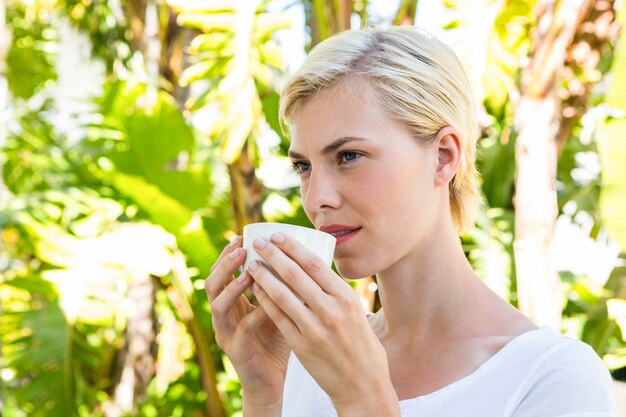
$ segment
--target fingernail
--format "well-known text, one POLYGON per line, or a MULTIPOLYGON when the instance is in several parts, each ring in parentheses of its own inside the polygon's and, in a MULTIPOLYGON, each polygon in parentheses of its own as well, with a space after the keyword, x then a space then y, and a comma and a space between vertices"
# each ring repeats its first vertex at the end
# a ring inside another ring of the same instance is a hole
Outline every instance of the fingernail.
POLYGON ((265 248, 267 245, 267 240, 263 238, 259 238, 254 241, 254 247, 261 249, 265 248))
POLYGON ((284 243, 286 239, 284 235, 282 233, 278 232, 272 235, 272 241, 279 244, 284 243))
POLYGON ((256 261, 253 261, 248 265, 248 269, 255 271, 258 267, 258 263, 256 261))
POLYGON ((229 254, 229 258, 231 259, 235 259, 236 258, 240 255, 243 250, 244 249, 238 248, 233 251, 233 252, 229 254))
POLYGON ((234 236, 231 240, 230 239, 229 246, 234 246, 238 240, 239 236, 234 236))
POLYGON ((245 272, 244 272, 237 277, 236 281, 239 283, 243 283, 247 279, 249 275, 245 272))

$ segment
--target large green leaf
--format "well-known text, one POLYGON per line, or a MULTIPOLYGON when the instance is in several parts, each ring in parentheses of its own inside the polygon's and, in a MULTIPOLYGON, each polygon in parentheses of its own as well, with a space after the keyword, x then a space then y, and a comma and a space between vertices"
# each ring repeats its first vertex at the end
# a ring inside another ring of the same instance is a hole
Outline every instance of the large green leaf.
POLYGON ((71 349, 71 332, 62 310, 56 302, 55 289, 51 284, 35 276, 15 278, 4 283, 0 298, 4 309, 0 317, 0 339, 2 343, 2 368, 5 374, 14 375, 7 381, 2 381, 4 395, 8 398, 12 398, 27 415, 35 417, 56 416, 63 417, 72 415, 73 405, 73 378, 70 361, 71 349))
POLYGON ((158 187, 147 182, 144 178, 117 172, 110 172, 109 179, 118 190, 134 200, 150 217, 153 222, 159 225, 176 237, 180 249, 187 255, 190 265, 197 268, 199 277, 208 275, 212 263, 217 257, 217 251, 206 234, 199 216, 176 200, 163 193, 158 187))
MULTIPOLYGON (((171 162, 183 151, 192 152, 194 140, 193 134, 172 97, 163 91, 158 91, 141 83, 121 82, 117 85, 113 85, 101 100, 101 111, 104 117, 102 125, 117 128, 129 146, 124 150, 132 155, 130 161, 137 172, 152 174, 162 169, 164 165, 171 162)), ((124 165, 118 168, 128 171, 132 171, 133 167, 124 165)))
MULTIPOLYGON (((611 71, 612 79, 608 95, 606 99, 606 104, 612 112, 618 116, 617 118, 610 118, 601 129, 598 138, 598 147, 602 168, 601 178, 602 182, 602 187, 600 195, 600 206, 606 227, 611 236, 620 243, 622 250, 626 250, 626 163, 626 138, 624 134, 626 130, 626 31, 622 31, 615 52, 611 71)), ((626 13, 622 9, 620 16, 622 26, 626 25, 626 13)))
POLYGON ((110 137, 113 149, 105 154, 118 170, 124 173, 143 177, 148 182, 157 186, 163 193, 175 199, 188 208, 195 209, 205 207, 213 189, 208 165, 193 164, 195 141, 193 133, 173 99, 167 93, 155 90, 145 85, 120 82, 107 87, 106 93, 98 100, 104 121, 92 126, 92 137, 110 137))

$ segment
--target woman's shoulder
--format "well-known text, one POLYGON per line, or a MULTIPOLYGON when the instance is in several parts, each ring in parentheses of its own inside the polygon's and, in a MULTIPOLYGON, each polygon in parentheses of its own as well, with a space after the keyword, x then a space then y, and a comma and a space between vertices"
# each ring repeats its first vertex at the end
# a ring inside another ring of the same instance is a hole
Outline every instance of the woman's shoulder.
POLYGON ((591 378, 596 379, 610 379, 610 375, 607 368, 601 359, 591 346, 579 340, 566 336, 560 334, 550 327, 545 326, 537 330, 537 335, 532 342, 537 345, 538 350, 541 352, 536 362, 537 370, 544 374, 553 373, 568 374, 576 380, 585 379, 589 382, 591 378))
POLYGON ((486 384, 490 386, 497 380, 500 387, 523 396, 533 392, 547 393, 556 391, 573 392, 585 390, 588 394, 600 393, 604 390, 611 390, 611 378, 608 369, 593 349, 587 344, 573 338, 562 335, 548 326, 541 327, 522 333, 508 343, 482 366, 477 373, 482 378, 476 378, 475 382, 480 386, 486 384), (590 389, 590 384, 595 387, 590 389))
POLYGON ((614 402, 611 376, 606 366, 591 346, 578 340, 562 335, 548 327, 543 327, 532 333, 532 337, 527 339, 525 348, 529 351, 516 365, 523 370, 524 377, 520 391, 522 399, 519 408, 529 410, 557 411, 555 407, 561 412, 578 412, 601 413, 589 415, 614 415, 614 402))
POLYGON ((513 339, 503 350, 509 350, 510 358, 529 371, 556 368, 561 366, 568 367, 575 365, 580 365, 585 368, 592 365, 601 369, 606 369, 602 361, 593 349, 587 344, 571 337, 559 334, 556 330, 548 326, 544 326, 522 333, 513 339))

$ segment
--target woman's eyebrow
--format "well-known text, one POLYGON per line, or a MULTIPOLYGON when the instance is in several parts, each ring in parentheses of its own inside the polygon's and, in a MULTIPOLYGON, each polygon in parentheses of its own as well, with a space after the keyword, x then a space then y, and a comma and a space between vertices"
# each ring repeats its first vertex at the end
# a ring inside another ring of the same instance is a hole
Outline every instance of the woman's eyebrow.
MULTIPOLYGON (((325 146, 320 153, 324 154, 328 154, 332 153, 347 143, 354 141, 365 141, 368 139, 356 137, 342 137, 325 146)), ((299 153, 290 149, 288 152, 288 156, 295 159, 305 159, 305 157, 299 153)))

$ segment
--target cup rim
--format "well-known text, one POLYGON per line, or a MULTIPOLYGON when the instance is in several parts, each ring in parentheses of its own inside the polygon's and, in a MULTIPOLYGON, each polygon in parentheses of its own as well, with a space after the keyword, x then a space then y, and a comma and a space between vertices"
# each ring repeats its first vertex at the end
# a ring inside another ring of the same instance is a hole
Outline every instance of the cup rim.
POLYGON ((275 222, 256 222, 247 224, 243 227, 243 231, 250 226, 252 227, 256 226, 267 225, 272 225, 285 226, 289 228, 299 229, 303 230, 307 232, 315 232, 335 238, 329 233, 316 229, 313 227, 309 227, 298 225, 285 223, 275 222))

